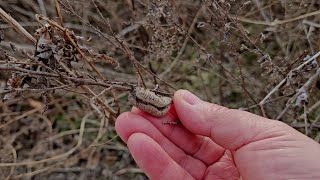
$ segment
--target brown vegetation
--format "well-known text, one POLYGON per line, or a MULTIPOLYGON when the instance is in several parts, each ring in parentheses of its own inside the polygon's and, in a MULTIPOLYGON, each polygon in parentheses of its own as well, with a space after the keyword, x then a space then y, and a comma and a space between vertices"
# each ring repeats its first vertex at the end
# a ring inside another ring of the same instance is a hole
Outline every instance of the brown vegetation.
POLYGON ((229 107, 243 109, 267 117, 284 121, 317 141, 320 141, 320 79, 319 57, 320 53, 320 5, 319 1, 253 0, 171 0, 91 0, 87 1, 63 0, 39 0, 35 1, 19 0, 6 1, 0 0, 1 31, 0 36, 0 114, 0 179, 41 179, 45 177, 52 179, 146 179, 132 160, 126 147, 116 135, 114 128, 114 121, 119 113, 131 109, 126 96, 137 86, 143 87, 171 95, 178 89, 183 88, 194 92, 203 99, 229 107))

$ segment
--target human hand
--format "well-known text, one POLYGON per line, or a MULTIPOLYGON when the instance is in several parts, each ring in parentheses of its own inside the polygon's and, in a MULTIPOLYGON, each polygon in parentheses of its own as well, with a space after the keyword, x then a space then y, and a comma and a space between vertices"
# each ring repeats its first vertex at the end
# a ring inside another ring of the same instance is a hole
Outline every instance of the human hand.
POLYGON ((230 109, 202 101, 188 91, 180 90, 174 94, 174 107, 176 112, 172 111, 164 117, 156 118, 135 108, 130 112, 124 113, 117 118, 116 129, 121 138, 126 142, 131 153, 136 162, 150 179, 174 180, 179 179, 237 179, 241 177, 246 180, 281 179, 320 179, 320 162, 318 158, 320 151, 320 145, 311 139, 281 122, 264 118, 244 111, 230 109), (171 122, 179 119, 182 123, 178 125, 164 125, 163 122, 171 122))

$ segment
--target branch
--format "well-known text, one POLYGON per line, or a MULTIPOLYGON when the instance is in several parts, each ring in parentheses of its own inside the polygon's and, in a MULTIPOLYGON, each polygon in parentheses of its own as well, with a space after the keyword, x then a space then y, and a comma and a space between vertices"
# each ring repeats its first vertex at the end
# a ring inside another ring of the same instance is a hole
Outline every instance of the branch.
POLYGON ((37 42, 35 38, 24 29, 19 23, 8 14, 0 7, 0 17, 3 19, 9 24, 13 26, 13 28, 24 35, 35 44, 37 43, 35 42, 37 42))

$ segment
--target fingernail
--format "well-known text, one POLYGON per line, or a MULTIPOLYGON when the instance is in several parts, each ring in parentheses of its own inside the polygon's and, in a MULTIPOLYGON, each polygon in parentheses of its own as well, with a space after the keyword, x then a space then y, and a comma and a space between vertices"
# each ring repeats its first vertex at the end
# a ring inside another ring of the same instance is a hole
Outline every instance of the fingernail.
POLYGON ((202 100, 190 92, 185 90, 183 91, 182 92, 182 96, 184 101, 191 105, 195 105, 200 103, 201 101, 202 103, 202 100))

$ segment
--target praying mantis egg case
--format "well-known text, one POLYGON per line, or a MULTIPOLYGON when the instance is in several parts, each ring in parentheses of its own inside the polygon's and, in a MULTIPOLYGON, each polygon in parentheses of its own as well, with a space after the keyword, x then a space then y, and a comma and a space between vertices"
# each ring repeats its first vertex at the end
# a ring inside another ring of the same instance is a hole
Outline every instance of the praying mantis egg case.
POLYGON ((150 114, 154 116, 159 117, 163 116, 167 114, 171 106, 172 102, 172 98, 170 97, 158 94, 148 89, 137 87, 129 94, 128 99, 131 104, 135 106, 141 110, 150 114))

